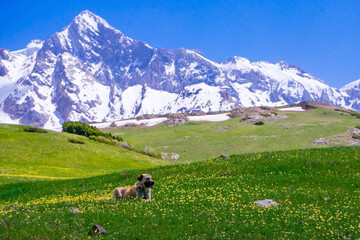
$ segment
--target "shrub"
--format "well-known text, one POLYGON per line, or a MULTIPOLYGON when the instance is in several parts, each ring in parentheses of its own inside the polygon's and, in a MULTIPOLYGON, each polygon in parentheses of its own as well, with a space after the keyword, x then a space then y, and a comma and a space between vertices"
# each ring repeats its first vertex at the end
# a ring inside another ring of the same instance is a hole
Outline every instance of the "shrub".
POLYGON ((266 117, 271 117, 271 114, 264 113, 260 113, 261 116, 266 117))
POLYGON ((129 150, 132 150, 133 148, 129 143, 125 141, 121 141, 120 144, 121 147, 129 150))
POLYGON ((277 116, 279 114, 276 112, 271 112, 271 114, 273 114, 277 116))
POLYGON ((153 148, 148 146, 146 146, 145 149, 145 154, 155 158, 162 159, 162 155, 161 152, 160 152, 153 148))
POLYGON ((351 113, 351 116, 355 116, 356 118, 360 118, 360 113, 358 112, 355 112, 351 113))
POLYGON ((93 136, 101 136, 108 139, 119 141, 123 141, 122 137, 117 136, 113 136, 113 135, 109 133, 105 133, 99 130, 95 127, 89 125, 85 123, 79 122, 65 122, 62 127, 62 131, 65 132, 71 133, 88 137, 93 136))
POLYGON ((108 144, 111 145, 115 145, 113 146, 117 145, 117 142, 113 140, 108 139, 101 136, 95 136, 93 135, 89 137, 89 139, 102 143, 108 144))
POLYGON ((355 139, 360 139, 360 135, 352 135, 352 138, 355 139))
POLYGON ((264 125, 264 122, 262 121, 257 121, 259 122, 255 122, 254 125, 259 125, 257 126, 264 125))
POLYGON ((338 111, 339 112, 351 114, 351 112, 345 110, 339 109, 335 108, 337 109, 334 109, 334 111, 338 111))
POLYGON ((25 132, 29 132, 44 133, 48 133, 48 132, 47 130, 35 127, 25 127, 24 130, 25 132))
POLYGON ((75 138, 71 138, 67 140, 71 143, 80 144, 85 144, 85 142, 81 140, 73 139, 75 138))
POLYGON ((97 136, 102 135, 102 132, 95 127, 89 125, 85 123, 79 122, 65 122, 62 127, 63 132, 66 132, 84 136, 88 137, 94 135, 92 136, 97 136))

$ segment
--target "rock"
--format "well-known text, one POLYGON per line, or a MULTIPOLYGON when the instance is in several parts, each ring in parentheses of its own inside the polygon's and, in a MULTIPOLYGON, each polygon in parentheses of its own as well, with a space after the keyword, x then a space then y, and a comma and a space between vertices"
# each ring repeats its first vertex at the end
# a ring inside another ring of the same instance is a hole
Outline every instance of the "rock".
POLYGON ((281 203, 274 202, 273 200, 269 199, 264 199, 266 200, 261 200, 255 201, 256 204, 262 207, 266 207, 275 206, 279 205, 281 203))
POLYGON ((226 158, 230 157, 226 154, 222 154, 221 157, 226 158))
POLYGON ((221 126, 214 129, 217 131, 224 131, 229 129, 230 128, 225 126, 221 126))
POLYGON ((10 50, 5 48, 0 48, 0 61, 1 59, 8 60, 10 59, 10 50))
POLYGON ((260 106, 259 108, 263 110, 272 110, 270 107, 266 106, 260 106))
POLYGON ((88 231, 88 235, 104 235, 102 234, 108 235, 108 233, 104 228, 99 225, 93 225, 89 232, 88 231))
POLYGON ((127 128, 133 127, 138 125, 134 123, 128 123, 123 126, 127 128))
POLYGON ((180 159, 179 158, 179 155, 176 153, 171 153, 171 159, 176 160, 180 159))
POLYGON ((0 77, 5 76, 8 72, 8 70, 2 62, 0 62, 0 77))
POLYGON ((242 120, 252 122, 256 122, 263 119, 263 117, 259 114, 261 113, 255 112, 247 114, 246 115, 242 120))
POLYGON ((178 113, 180 114, 168 114, 167 117, 168 118, 166 122, 169 127, 178 125, 182 125, 186 123, 188 120, 187 115, 183 113, 178 113))
POLYGON ((327 145, 331 143, 331 141, 327 141, 321 138, 317 139, 311 143, 314 144, 323 144, 327 145))
POLYGON ((138 120, 150 119, 162 117, 162 115, 158 114, 145 114, 143 115, 135 118, 138 120))
POLYGON ((168 155, 168 153, 162 152, 161 151, 162 159, 165 159, 168 155))
POLYGON ((360 129, 356 128, 351 128, 353 129, 350 129, 352 135, 357 134, 355 135, 360 135, 360 129))
POLYGON ((82 212, 78 209, 74 208, 67 209, 71 212, 74 213, 80 213, 82 212))
POLYGON ((235 118, 240 116, 244 114, 244 111, 240 108, 236 108, 232 110, 230 114, 229 112, 228 116, 231 118, 235 118))

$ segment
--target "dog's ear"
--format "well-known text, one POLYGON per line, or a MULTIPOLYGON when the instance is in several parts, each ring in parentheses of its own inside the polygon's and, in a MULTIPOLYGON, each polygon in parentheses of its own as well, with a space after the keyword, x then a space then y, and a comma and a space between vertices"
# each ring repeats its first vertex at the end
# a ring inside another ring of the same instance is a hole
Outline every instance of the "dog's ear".
POLYGON ((141 181, 143 179, 143 175, 142 174, 138 176, 137 179, 137 180, 141 181))

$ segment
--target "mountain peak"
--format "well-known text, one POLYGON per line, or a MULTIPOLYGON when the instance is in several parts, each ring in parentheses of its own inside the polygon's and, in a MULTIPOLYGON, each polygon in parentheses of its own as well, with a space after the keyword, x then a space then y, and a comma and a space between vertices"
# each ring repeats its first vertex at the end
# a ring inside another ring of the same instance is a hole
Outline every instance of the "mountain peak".
POLYGON ((93 13, 88 10, 84 10, 78 15, 74 18, 73 23, 74 23, 80 27, 82 29, 90 29, 93 31, 98 32, 99 30, 98 28, 99 24, 100 24, 107 28, 112 28, 113 30, 113 27, 108 24, 104 19, 93 13))

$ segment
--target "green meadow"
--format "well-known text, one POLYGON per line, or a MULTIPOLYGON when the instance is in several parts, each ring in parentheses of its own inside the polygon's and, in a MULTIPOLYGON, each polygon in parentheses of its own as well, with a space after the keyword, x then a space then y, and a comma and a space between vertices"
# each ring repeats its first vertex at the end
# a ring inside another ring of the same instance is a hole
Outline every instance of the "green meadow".
POLYGON ((335 139, 334 143, 327 145, 312 144, 312 142, 319 138, 323 138, 327 139, 339 135, 346 135, 350 128, 360 125, 360 120, 347 114, 328 109, 314 109, 314 110, 303 112, 290 112, 286 113, 278 111, 279 114, 285 114, 288 118, 275 120, 275 119, 264 120, 265 125, 261 126, 257 126, 250 122, 242 121, 241 117, 232 119, 228 121, 215 123, 205 122, 189 122, 184 125, 169 127, 165 124, 149 128, 145 128, 142 126, 127 128, 119 128, 108 131, 114 134, 118 134, 138 149, 144 149, 147 145, 156 148, 160 151, 167 153, 177 153, 181 157, 177 160, 167 159, 164 160, 174 163, 192 162, 205 160, 217 157, 223 154, 237 154, 269 151, 288 150, 347 145, 347 141, 341 138, 335 139))
POLYGON ((122 148, 117 147, 93 141, 81 136, 65 133, 59 133, 50 131, 47 133, 24 132, 24 127, 22 126, 0 124, 0 185, 14 182, 32 180, 48 180, 86 177, 109 173, 118 171, 122 169, 145 168, 156 166, 163 163, 163 161, 148 157, 148 156, 128 151, 122 148), (75 139, 84 142, 84 144, 71 143, 68 139, 75 139))
POLYGON ((86 235, 93 224, 100 224, 110 235, 103 235, 100 239, 358 239, 360 235, 360 147, 339 147, 333 148, 314 149, 234 155, 229 158, 218 158, 197 163, 132 170, 81 179, 25 182, 0 186, 0 239, 99 239, 86 235), (117 186, 131 185, 135 182, 137 175, 144 172, 150 173, 156 182, 152 194, 152 203, 141 200, 116 201, 109 198, 113 189, 117 186), (275 207, 264 208, 256 205, 254 200, 271 199, 281 204, 275 207), (82 213, 73 213, 68 210, 77 208, 82 213))

